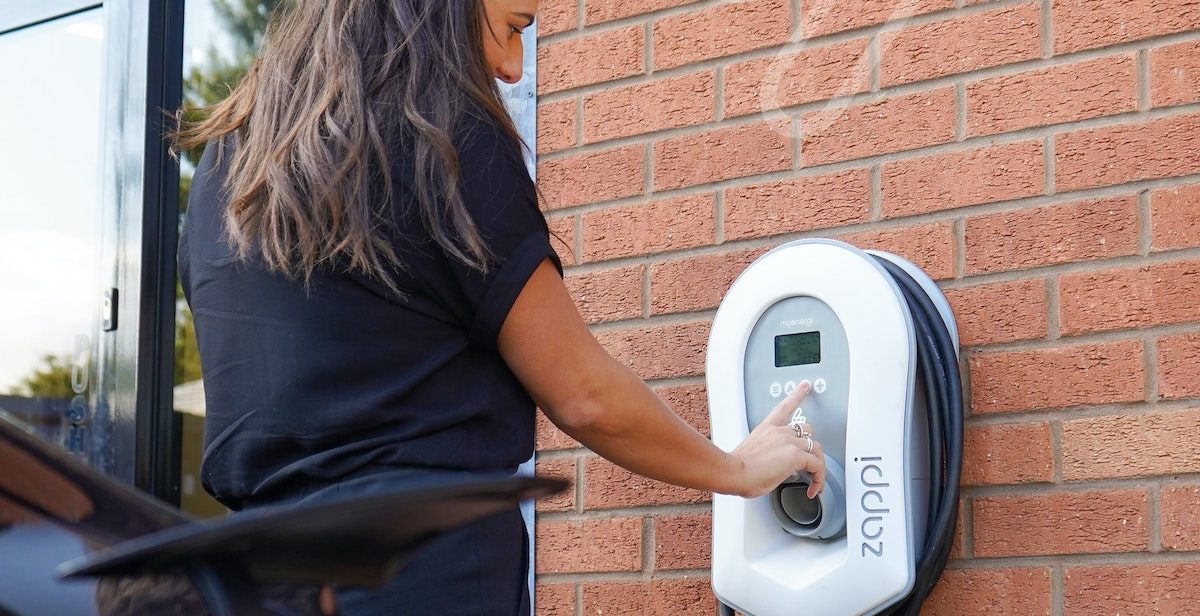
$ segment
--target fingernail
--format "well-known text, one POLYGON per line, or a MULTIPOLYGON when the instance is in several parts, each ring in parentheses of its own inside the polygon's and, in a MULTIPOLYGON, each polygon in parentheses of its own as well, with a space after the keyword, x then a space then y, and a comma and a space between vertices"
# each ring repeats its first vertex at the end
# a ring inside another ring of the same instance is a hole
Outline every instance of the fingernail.
POLYGON ((811 388, 811 382, 807 380, 803 380, 798 386, 798 389, 802 389, 806 394, 811 388))

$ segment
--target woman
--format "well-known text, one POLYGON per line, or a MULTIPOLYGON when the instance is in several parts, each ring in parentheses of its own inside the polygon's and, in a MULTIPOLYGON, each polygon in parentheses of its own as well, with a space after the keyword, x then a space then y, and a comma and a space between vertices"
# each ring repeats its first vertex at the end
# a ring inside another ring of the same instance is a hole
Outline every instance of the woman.
MULTIPOLYGON (((195 175, 179 256, 183 286, 193 310, 206 387, 207 415, 202 481, 207 490, 233 510, 299 499, 327 498, 404 482, 440 481, 472 473, 509 473, 532 455, 535 403, 559 428, 602 456, 645 476, 682 486, 749 497, 763 494, 800 469, 815 475, 810 497, 823 485, 823 457, 804 427, 786 424, 807 388, 798 389, 735 451, 726 454, 670 412, 640 379, 597 345, 568 295, 533 186, 522 163, 520 139, 501 105, 494 78, 513 83, 521 78, 521 31, 535 20, 537 0, 303 0, 268 32, 259 59, 239 86, 202 121, 178 133, 180 148, 209 143, 195 175)), ((515 614, 527 611, 525 529, 516 509, 438 539, 381 591, 340 591, 338 605, 344 614, 390 613, 401 606, 410 613, 515 614)))

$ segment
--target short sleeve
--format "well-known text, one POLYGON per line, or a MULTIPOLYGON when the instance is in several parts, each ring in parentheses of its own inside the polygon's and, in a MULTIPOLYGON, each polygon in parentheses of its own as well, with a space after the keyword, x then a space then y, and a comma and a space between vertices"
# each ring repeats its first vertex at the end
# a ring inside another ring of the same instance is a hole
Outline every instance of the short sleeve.
POLYGON ((538 206, 535 187, 515 145, 497 129, 481 122, 474 130, 467 132, 459 149, 462 199, 475 225, 494 258, 487 272, 483 273, 451 257, 449 267, 473 315, 470 331, 471 342, 490 348, 494 347, 501 328, 518 296, 536 268, 546 259, 551 259, 561 276, 561 263, 551 245, 546 221, 538 206))

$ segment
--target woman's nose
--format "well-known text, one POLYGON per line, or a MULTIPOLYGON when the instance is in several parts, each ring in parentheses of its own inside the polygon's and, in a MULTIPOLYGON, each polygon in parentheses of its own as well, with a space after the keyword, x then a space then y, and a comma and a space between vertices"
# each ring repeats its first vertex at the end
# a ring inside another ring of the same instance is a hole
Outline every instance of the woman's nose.
POLYGON ((521 54, 513 54, 504 60, 500 65, 495 68, 496 77, 502 81, 509 84, 515 84, 521 80, 523 72, 523 63, 521 54))

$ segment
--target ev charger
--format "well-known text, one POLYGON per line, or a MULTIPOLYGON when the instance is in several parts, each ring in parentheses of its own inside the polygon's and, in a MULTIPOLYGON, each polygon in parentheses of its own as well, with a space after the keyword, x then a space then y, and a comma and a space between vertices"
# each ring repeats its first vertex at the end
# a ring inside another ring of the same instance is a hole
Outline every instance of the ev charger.
POLYGON ((958 482, 961 470, 962 398, 956 326, 949 305, 935 283, 914 264, 889 253, 861 250, 840 241, 817 239, 791 242, 766 253, 747 268, 731 286, 714 319, 707 353, 706 374, 713 442, 727 452, 739 445, 785 396, 806 379, 813 387, 794 416, 808 423, 823 446, 827 468, 826 487, 816 499, 807 499, 808 476, 800 472, 767 495, 752 499, 714 494, 712 585, 723 606, 750 616, 769 616, 916 613, 936 582, 946 561, 957 517, 958 482))

